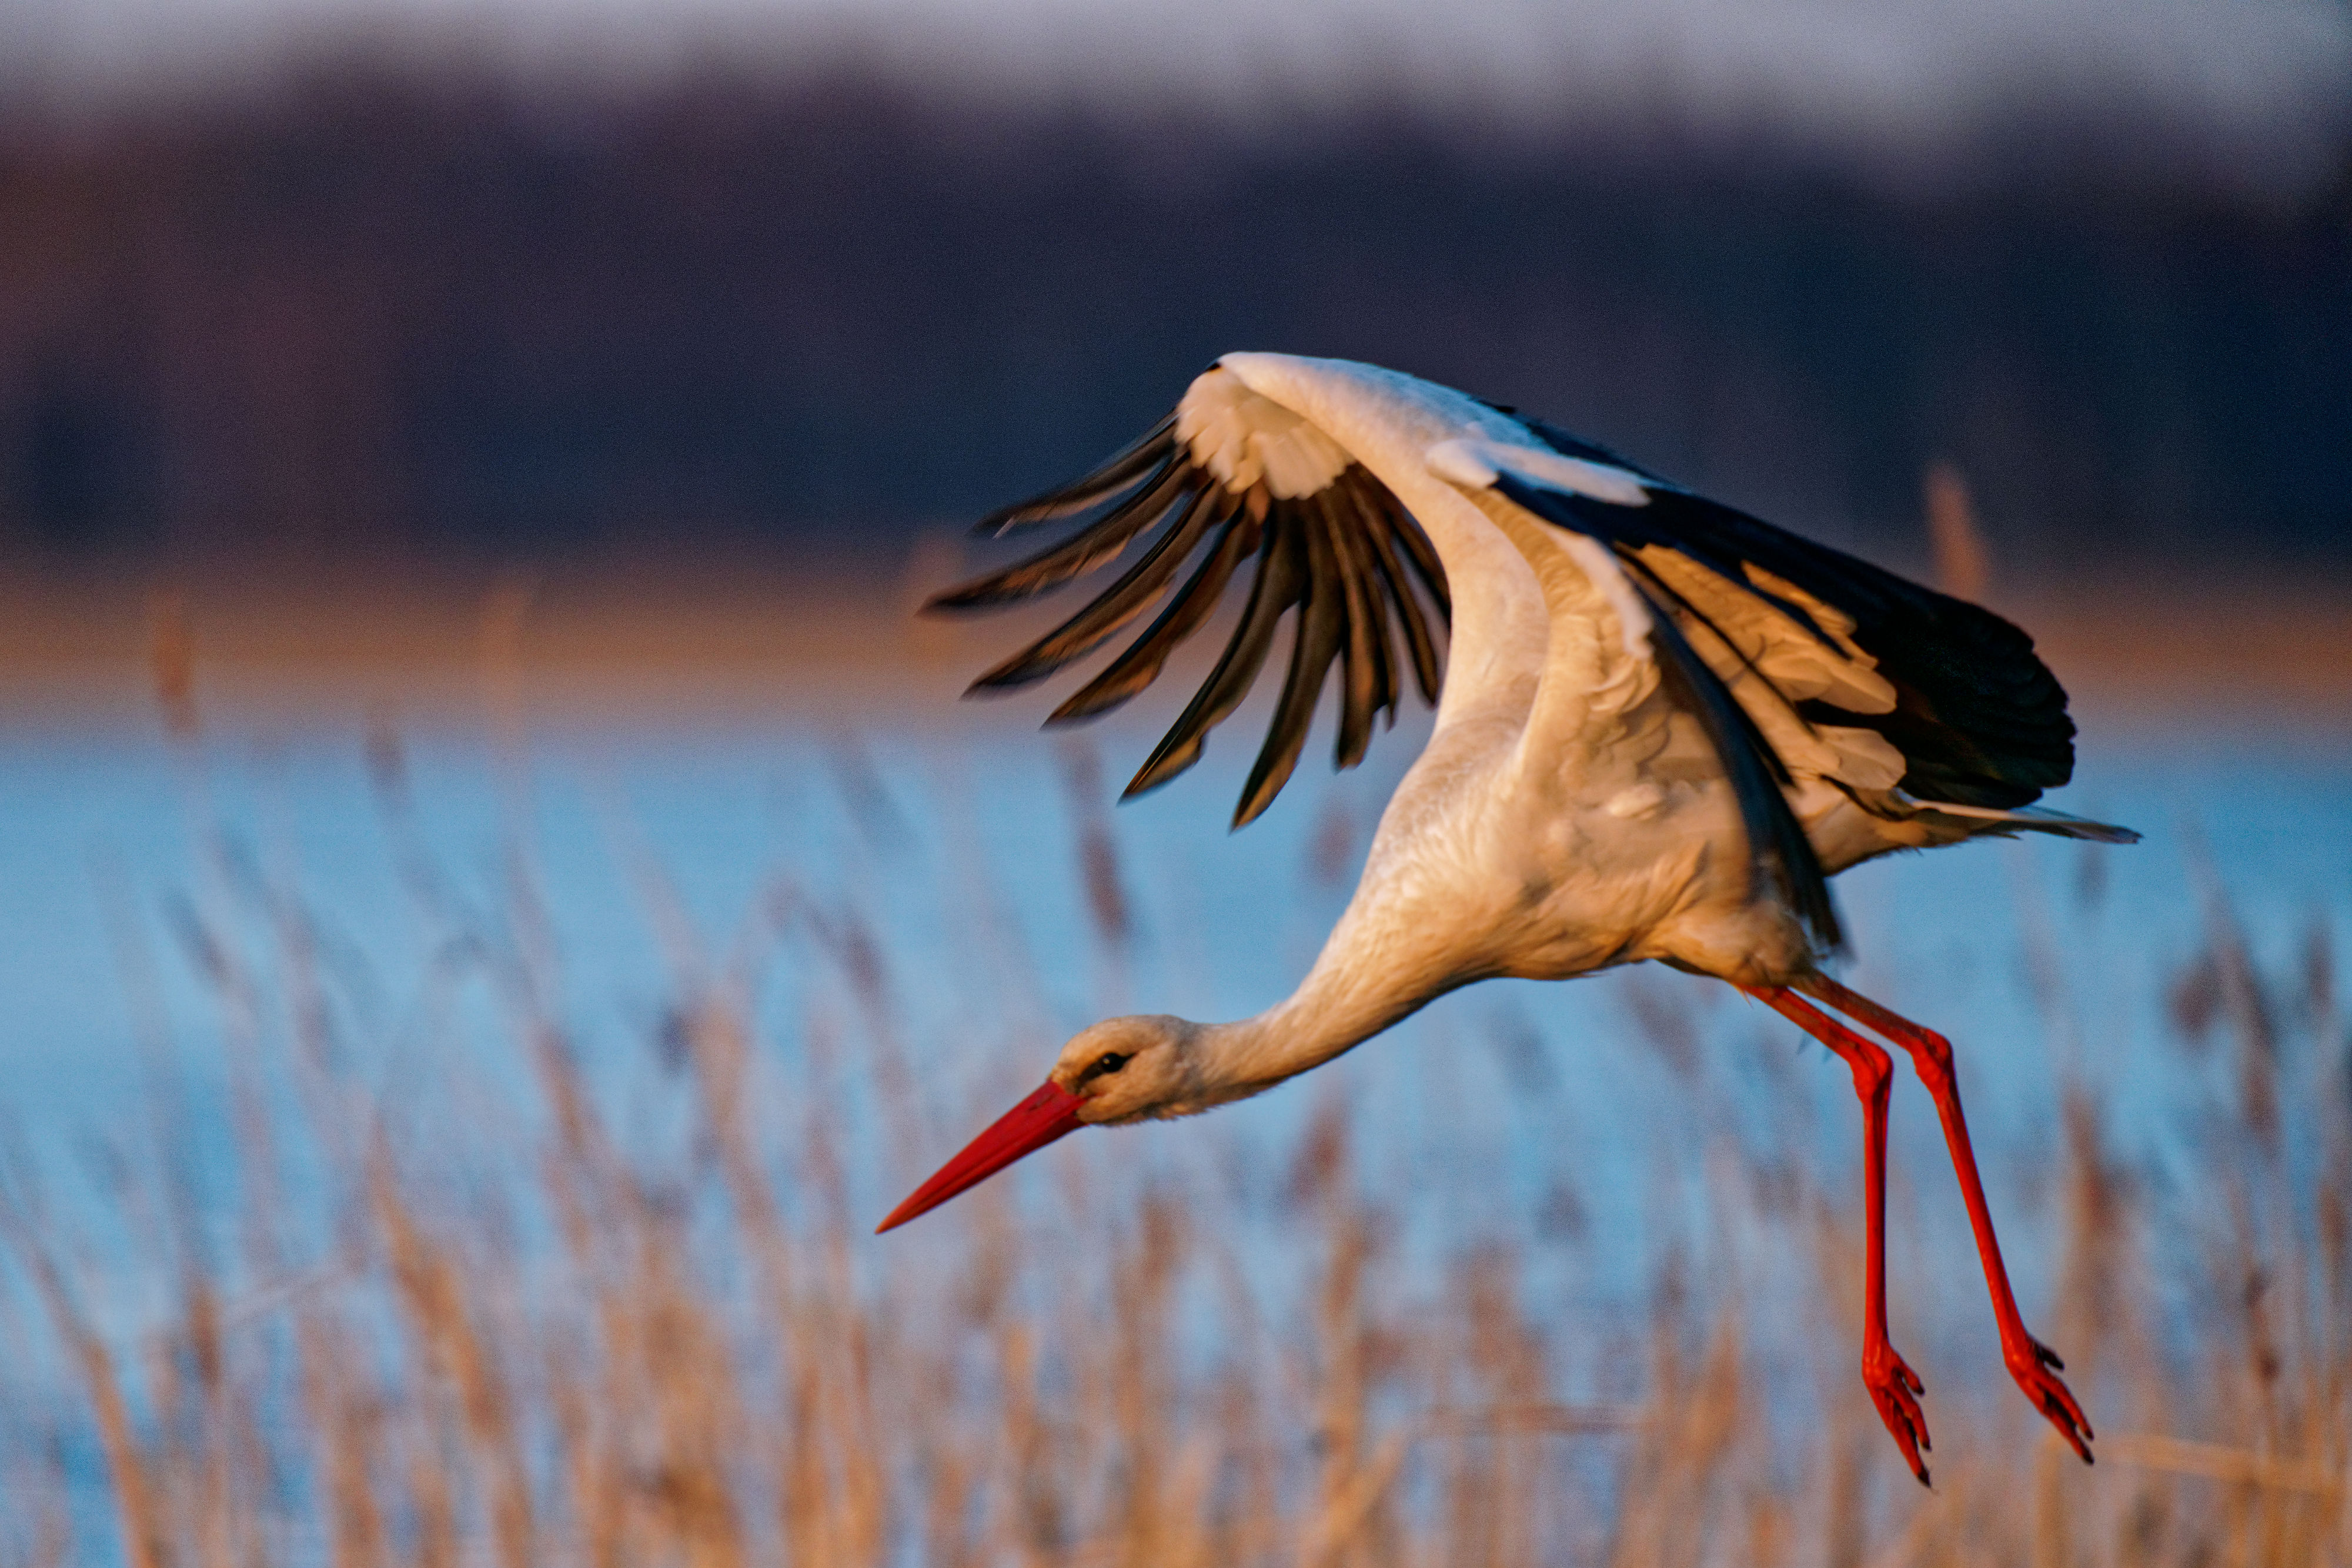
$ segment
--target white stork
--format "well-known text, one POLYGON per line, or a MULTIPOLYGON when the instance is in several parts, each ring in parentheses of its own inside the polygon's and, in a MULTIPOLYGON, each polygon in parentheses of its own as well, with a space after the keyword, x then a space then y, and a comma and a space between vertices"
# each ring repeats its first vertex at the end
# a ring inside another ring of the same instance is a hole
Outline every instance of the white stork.
POLYGON ((1167 594, 1150 628, 1051 716, 1059 724, 1103 714, 1153 683, 1172 648, 1201 629, 1245 561, 1255 560, 1240 621, 1214 669, 1126 791, 1151 789, 1198 760, 1208 731, 1235 711, 1266 659, 1280 617, 1297 609, 1286 678, 1234 824, 1261 813, 1293 771, 1332 663, 1340 665, 1337 765, 1360 759, 1379 713, 1394 719, 1405 664, 1436 711, 1432 737, 1385 809, 1355 894, 1311 971, 1290 997, 1253 1019, 1207 1025, 1169 1016, 1112 1018, 1070 1040, 1042 1088, 982 1134, 886 1219, 894 1228, 1078 1126, 1187 1115, 1255 1094, 1334 1058, 1454 988, 1494 976, 1559 979, 1646 959, 1723 979, 1791 1019, 1849 1064, 1864 1113, 1867 1231, 1864 1382, 1906 1461, 1925 1483, 1923 1384, 1887 1340, 1883 1239, 1889 1053, 1819 1009, 1831 1007, 1904 1049, 1936 1103, 1970 1218, 2011 1375, 2087 1463, 2092 1432, 2052 1353, 2026 1330, 2010 1289, 1968 1137, 1948 1041, 1841 986, 1820 967, 1841 940, 1824 877, 1880 854, 2027 830, 2116 842, 2137 835, 2030 805, 2072 774, 2074 733, 2063 691, 2023 632, 2000 618, 1706 499, 1542 422, 1412 377, 1356 362, 1235 352, 1193 381, 1173 413, 1090 475, 983 520, 996 533, 1108 508, 1053 549, 939 596, 933 608, 965 611, 1026 598, 1104 564, 1158 525, 1165 528, 1120 578, 1061 627, 978 678, 974 690, 1022 686, 1091 652, 1167 594), (1444 683, 1423 596, 1450 622, 1444 683))

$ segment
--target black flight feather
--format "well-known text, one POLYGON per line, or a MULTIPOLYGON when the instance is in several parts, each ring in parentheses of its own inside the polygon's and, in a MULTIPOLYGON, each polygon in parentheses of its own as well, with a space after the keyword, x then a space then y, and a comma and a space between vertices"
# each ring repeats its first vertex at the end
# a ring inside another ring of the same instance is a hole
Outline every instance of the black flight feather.
POLYGON ((1371 500, 1390 521, 1389 534, 1403 547, 1405 558, 1411 563, 1423 586, 1438 607, 1441 614, 1450 619, 1451 601, 1444 570, 1433 548, 1417 522, 1384 487, 1371 500))
POLYGON ((1439 664, 1436 650, 1419 601, 1407 580, 1406 570, 1399 559, 1393 531, 1388 525, 1387 512, 1374 504, 1375 522, 1360 537, 1370 549, 1383 594, 1402 622, 1416 683, 1425 701, 1435 703, 1439 679, 1439 664))
POLYGON ((1265 662, 1279 616, 1300 597, 1307 572, 1298 528, 1281 525, 1286 521, 1278 506, 1269 514, 1260 561, 1241 622, 1209 677, 1122 794, 1129 799, 1167 781, 1199 760, 1206 731, 1223 720, 1241 701, 1265 662))
POLYGON ((990 537, 1085 511, 1135 484, 1149 470, 1175 452, 1175 414, 1172 411, 1141 437, 1072 483, 988 514, 974 526, 973 532, 990 537))
POLYGON ((1108 590, 1049 634, 982 674, 971 685, 971 691, 1008 688, 1031 684, 1094 650, 1137 617, 1166 586, 1213 525, 1230 515, 1236 498, 1213 484, 1194 493, 1180 517, 1108 590))
POLYGON ((1341 716, 1334 753, 1335 766, 1345 770, 1360 764, 1369 746, 1375 716, 1385 705, 1392 714, 1395 694, 1389 663, 1385 622, 1365 552, 1357 544, 1368 521, 1355 509, 1351 497, 1333 497, 1327 503, 1326 529, 1345 597, 1347 638, 1342 647, 1341 716))
POLYGON ((1160 521, 1201 479, 1190 464, 1165 461, 1142 487, 1104 517, 1062 542, 1036 555, 937 595, 925 605, 928 611, 954 611, 984 608, 1031 596, 1076 577, 1118 553, 1136 536, 1160 521))
POLYGON ((1057 726, 1097 716, 1123 704, 1156 679, 1172 650, 1211 617, 1232 574, 1257 545, 1260 526, 1244 515, 1227 521, 1218 543, 1148 630, 1096 678, 1055 710, 1046 722, 1057 726))
POLYGON ((1294 552, 1303 549, 1307 561, 1288 670, 1265 742, 1244 786, 1232 824, 1236 830, 1261 814, 1293 772, 1309 730, 1328 672, 1339 653, 1346 628, 1346 613, 1336 565, 1318 496, 1294 505, 1286 532, 1295 533, 1294 552))

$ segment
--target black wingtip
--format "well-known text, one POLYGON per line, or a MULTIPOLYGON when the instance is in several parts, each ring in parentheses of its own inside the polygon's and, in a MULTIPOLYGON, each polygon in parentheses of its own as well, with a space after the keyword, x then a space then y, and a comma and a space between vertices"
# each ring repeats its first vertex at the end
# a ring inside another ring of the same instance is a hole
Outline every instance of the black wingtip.
POLYGON ((992 671, 973 679, 961 695, 964 700, 1010 695, 1045 677, 1049 672, 1005 672, 992 671))
POLYGON ((969 583, 938 592, 928 599, 919 607, 918 614, 927 616, 947 616, 981 609, 992 608, 992 602, 975 596, 972 590, 975 585, 969 583))
POLYGON ((1176 414, 1171 411, 1142 436, 1074 482, 992 511, 973 526, 973 534, 992 538, 1038 523, 1083 512, 1134 486, 1150 468, 1174 455, 1177 444, 1174 435, 1176 414))
POLYGON ((1196 735, 1187 741, 1173 745, 1164 740, 1124 789, 1120 798, 1124 801, 1135 799, 1169 782, 1195 764, 1204 752, 1204 741, 1196 735))

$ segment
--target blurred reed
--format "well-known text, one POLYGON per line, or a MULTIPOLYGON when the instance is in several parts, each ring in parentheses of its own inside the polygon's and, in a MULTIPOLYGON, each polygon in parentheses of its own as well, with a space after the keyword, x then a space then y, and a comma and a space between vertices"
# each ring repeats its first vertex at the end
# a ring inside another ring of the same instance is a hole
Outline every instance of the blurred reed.
MULTIPOLYGON (((1999 1377, 1937 1384, 1935 1494, 1911 1486, 1857 1383, 1859 1207, 1793 1162, 1708 1146, 1716 1217, 1662 1264, 1633 1337, 1534 1309, 1524 1249, 1487 1240, 1417 1272, 1394 1246, 1396 1204, 1356 1163, 1354 1118, 1326 1101, 1285 1171, 1234 1172, 1231 1195, 1119 1183, 1083 1138, 1050 1155, 1065 1202, 1047 1219, 1024 1215, 1012 1182, 982 1189, 913 1237, 874 1241, 852 1194, 902 1181, 922 1113, 898 1036, 887 936, 782 883, 726 954, 701 953, 649 867, 645 895, 675 961, 676 994, 653 1029, 681 1107, 665 1134, 584 1072, 534 869, 515 847, 501 910, 464 909, 412 822, 400 737, 386 723, 369 737, 372 768, 419 918, 438 935, 423 1027, 457 1030, 464 988, 490 997, 515 1103, 488 1087, 366 1078, 365 1009, 292 884, 218 845, 178 928, 212 989, 229 1051, 226 1170, 192 1175, 193 1119, 117 1146, 109 1195, 142 1239, 137 1323, 93 1291, 93 1248, 20 1160, 6 1169, 0 1214, 15 1343, 53 1361, 78 1397, 21 1409, 9 1427, 0 1562, 526 1568, 529 1564, 2352 1564, 2352 1074, 2325 930, 2288 972, 2263 967, 2214 878, 2207 878, 2208 941, 2167 998, 2173 1040, 2116 1043, 2227 1058, 2189 1182, 2161 1183, 2113 1155, 2100 1094, 2070 1089, 2054 1205, 2064 1260, 2050 1326, 2104 1435, 2095 1470, 2074 1466, 1999 1377), (811 1002, 800 1039, 761 1039, 751 998, 765 962, 830 976, 853 1007, 811 1002), (1803 1316, 1727 1281, 1759 1249, 1795 1261, 1803 1316), (1224 1222, 1260 1200, 1297 1289, 1286 1298, 1224 1222), (891 1128, 884 1154, 858 1145, 859 1124, 891 1128)), ((1131 939, 1135 873, 1080 811, 1081 900, 1113 952, 1131 939)), ((1699 1092, 1711 1071, 1685 988, 1633 989, 1641 1030, 1699 1092)), ((176 735, 199 733, 183 656, 163 681, 176 735)), ((1091 760, 1065 758, 1082 798, 1091 760)))
POLYGON ((1937 586, 1947 593, 1973 601, 1984 599, 1992 579, 1990 555, 1979 528, 1969 487, 1957 465, 1938 459, 1927 465, 1923 480, 1924 510, 1927 522, 1937 586))

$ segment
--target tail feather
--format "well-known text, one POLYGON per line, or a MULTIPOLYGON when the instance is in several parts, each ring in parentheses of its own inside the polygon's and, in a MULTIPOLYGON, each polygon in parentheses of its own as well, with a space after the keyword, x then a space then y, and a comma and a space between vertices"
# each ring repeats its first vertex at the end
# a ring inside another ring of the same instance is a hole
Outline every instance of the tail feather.
POLYGON ((2001 824, 1983 831, 1993 833, 2032 831, 2100 842, 2122 844, 2137 843, 2141 836, 2136 830, 2076 817, 2044 807, 2033 805, 2006 809, 1967 805, 1919 800, 1913 802, 1924 811, 2001 824))

